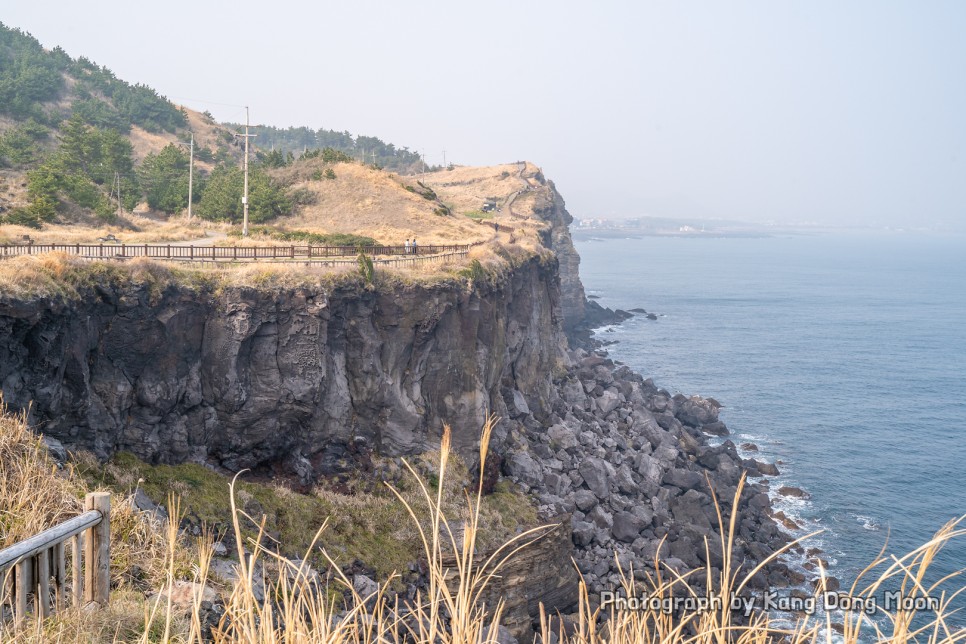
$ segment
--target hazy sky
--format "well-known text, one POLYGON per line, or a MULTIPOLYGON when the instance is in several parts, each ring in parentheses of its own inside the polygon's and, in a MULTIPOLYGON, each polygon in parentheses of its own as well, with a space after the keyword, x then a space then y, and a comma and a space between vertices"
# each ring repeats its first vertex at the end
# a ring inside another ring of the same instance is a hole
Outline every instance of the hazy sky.
POLYGON ((250 105, 253 123, 323 127, 371 135, 424 152, 429 161, 477 165, 530 159, 555 181, 575 217, 643 215, 901 226, 966 227, 966 2, 913 1, 689 2, 385 1, 166 2, 7 0, 0 9, 0 21, 29 31, 48 47, 62 45, 72 56, 85 55, 129 81, 146 83, 172 99, 225 120, 244 120, 240 105, 250 105))

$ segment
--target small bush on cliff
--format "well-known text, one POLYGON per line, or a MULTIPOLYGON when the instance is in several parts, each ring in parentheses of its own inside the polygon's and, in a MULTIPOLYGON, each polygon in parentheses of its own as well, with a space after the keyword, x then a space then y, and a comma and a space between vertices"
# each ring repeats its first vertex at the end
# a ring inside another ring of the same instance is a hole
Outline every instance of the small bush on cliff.
POLYGON ((366 286, 372 286, 375 276, 373 261, 369 256, 362 252, 360 252, 357 259, 360 273, 366 286))
POLYGON ((469 279, 475 284, 480 284, 486 281, 489 276, 479 259, 473 259, 467 268, 461 270, 460 275, 469 279))

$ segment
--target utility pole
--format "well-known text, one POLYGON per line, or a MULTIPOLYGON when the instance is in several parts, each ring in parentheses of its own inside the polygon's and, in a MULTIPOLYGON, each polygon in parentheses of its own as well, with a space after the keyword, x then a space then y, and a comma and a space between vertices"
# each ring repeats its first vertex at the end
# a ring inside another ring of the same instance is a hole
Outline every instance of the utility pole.
POLYGON ((375 166, 376 162, 376 154, 374 150, 370 153, 372 161, 372 165, 375 166))
POLYGON ((191 136, 189 152, 189 175, 188 198, 188 213, 187 217, 189 222, 190 222, 192 215, 193 178, 193 133, 192 131, 191 136))
POLYGON ((446 160, 446 152, 444 149, 442 153, 443 155, 443 165, 444 169, 448 167, 446 160))
POLYGON ((250 121, 249 116, 249 109, 246 105, 246 116, 245 135, 235 133, 237 136, 245 138, 244 175, 244 195, 242 200, 243 206, 243 221, 242 236, 248 237, 248 218, 249 206, 248 202, 249 156, 249 139, 257 135, 249 134, 250 121))

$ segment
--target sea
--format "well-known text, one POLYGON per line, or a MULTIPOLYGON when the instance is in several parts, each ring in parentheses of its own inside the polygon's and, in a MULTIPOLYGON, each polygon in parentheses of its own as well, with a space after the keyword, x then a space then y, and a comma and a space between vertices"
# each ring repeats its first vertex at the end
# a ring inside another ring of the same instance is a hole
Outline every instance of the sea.
MULTIPOLYGON (((943 525, 966 514, 966 237, 933 234, 846 232, 749 238, 659 237, 576 241, 586 293, 609 308, 642 308, 659 316, 653 321, 640 314, 620 325, 599 329, 595 337, 609 343, 608 354, 671 392, 713 397, 725 406, 720 413, 736 444, 755 443, 760 451, 743 455, 777 463, 781 473, 770 487, 797 486, 812 495, 806 501, 774 497, 776 505, 803 527, 796 536, 820 529, 822 533, 804 542, 805 547, 819 547, 845 589, 881 551, 901 557, 929 541, 943 525)), ((966 567, 966 534, 947 544, 930 568, 930 582, 966 567)), ((943 586, 954 590, 966 585, 966 578, 943 586)), ((952 617, 952 624, 966 625, 966 616, 952 617)), ((966 609, 962 596, 952 606, 966 609)))

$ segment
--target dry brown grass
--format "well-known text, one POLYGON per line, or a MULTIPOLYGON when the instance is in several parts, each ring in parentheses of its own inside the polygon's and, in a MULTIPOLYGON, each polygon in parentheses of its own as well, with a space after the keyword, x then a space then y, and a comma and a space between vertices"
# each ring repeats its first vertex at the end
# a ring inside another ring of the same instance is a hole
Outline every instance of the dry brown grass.
POLYGON ((519 178, 519 166, 515 163, 485 167, 456 167, 452 170, 446 170, 413 176, 414 180, 418 179, 428 186, 434 189, 443 201, 452 205, 457 213, 462 215, 468 212, 480 210, 486 199, 495 197, 501 206, 507 197, 521 189, 523 185, 519 178))
POLYGON ((298 215, 284 220, 286 227, 316 232, 333 233, 349 233, 369 236, 385 244, 401 244, 408 238, 416 237, 422 245, 437 244, 471 243, 488 239, 492 233, 461 217, 434 214, 438 204, 406 189, 406 185, 418 186, 408 177, 400 177, 356 163, 340 163, 332 166, 337 178, 312 180, 313 173, 324 167, 320 159, 313 159, 276 171, 275 175, 296 189, 308 189, 316 195, 317 203, 304 207, 298 215))
POLYGON ((81 512, 82 505, 76 484, 71 478, 69 472, 62 471, 50 457, 47 449, 41 438, 29 430, 26 420, 26 414, 7 414, 0 397, 0 548, 5 548, 81 512))
MULTIPOLYGON (((112 502, 111 523, 112 546, 111 554, 112 602, 106 611, 68 611, 44 623, 31 621, 24 632, 14 634, 0 618, 0 642, 109 642, 136 639, 144 632, 144 590, 161 586, 172 569, 181 579, 191 574, 192 557, 178 540, 171 541, 160 522, 139 511, 130 497, 115 497, 112 502)), ((0 548, 4 548, 41 532, 83 511, 81 498, 90 490, 71 464, 59 465, 50 456, 41 436, 30 430, 25 413, 8 413, 0 398, 0 548)), ((0 583, 0 600, 4 586, 0 583)))
POLYGON ((39 230, 27 227, 5 224, 0 226, 0 243, 13 243, 23 235, 27 235, 37 244, 99 244, 98 238, 113 234, 121 242, 131 244, 176 242, 204 238, 207 231, 223 232, 229 229, 228 225, 209 222, 193 217, 190 222, 183 216, 173 216, 169 218, 156 218, 141 214, 128 213, 115 224, 105 224, 94 221, 69 225, 48 225, 39 230))
POLYGON ((0 260, 0 296, 25 301, 40 297, 60 298, 70 300, 82 297, 97 285, 145 285, 153 297, 158 297, 165 288, 172 285, 216 292, 221 289, 235 287, 255 287, 268 290, 302 288, 324 291, 339 285, 359 282, 358 273, 353 265, 330 267, 267 263, 250 263, 234 265, 196 262, 167 262, 140 257, 123 262, 85 260, 58 252, 0 260))
MULTIPOLYGON (((434 493, 414 468, 409 470, 418 484, 418 502, 410 495, 396 494, 420 533, 428 570, 428 587, 411 602, 388 600, 389 578, 370 597, 359 596, 350 580, 335 569, 335 578, 320 588, 305 567, 280 558, 258 538, 247 542, 253 557, 245 558, 240 521, 253 521, 232 503, 239 546, 240 574, 226 603, 226 614, 214 632, 214 642, 428 642, 444 644, 476 644, 495 641, 496 630, 485 625, 499 623, 504 607, 501 599, 495 606, 482 604, 483 590, 499 572, 501 565, 541 532, 540 528, 520 533, 480 565, 474 558, 482 516, 480 495, 466 495, 466 512, 452 515, 443 500, 450 456, 449 433, 444 431, 438 462, 439 487, 434 493), (254 594, 256 562, 261 557, 288 571, 268 583, 274 601, 259 602, 254 594), (332 587, 351 594, 346 613, 338 613, 340 606, 332 599, 332 587), (455 568, 445 563, 449 553, 456 553, 455 568)), ((801 617, 793 628, 778 627, 767 612, 755 613, 747 624, 736 623, 729 605, 731 595, 745 592, 751 579, 768 561, 746 571, 732 556, 738 515, 725 516, 715 497, 724 562, 719 573, 709 568, 691 573, 703 576, 705 587, 714 589, 711 596, 722 598, 720 606, 705 610, 688 610, 673 616, 657 610, 624 610, 596 607, 581 582, 578 616, 573 633, 553 632, 560 644, 723 643, 745 644, 786 641, 794 644, 817 641, 854 643, 868 641, 948 643, 966 641, 966 629, 952 627, 948 622, 951 596, 943 595, 940 609, 926 613, 900 609, 885 615, 886 628, 869 622, 861 612, 844 612, 841 638, 834 633, 831 615, 801 617)), ((865 572, 852 588, 852 596, 872 596, 886 583, 900 580, 903 597, 939 596, 938 583, 926 588, 923 579, 943 544, 966 533, 957 527, 962 518, 943 527, 934 539, 904 557, 881 558, 866 570, 885 565, 885 569, 863 587, 860 583, 865 572)), ((688 580, 656 557, 643 582, 636 582, 633 569, 622 572, 624 594, 629 597, 698 595, 688 580)), ((544 611, 537 641, 553 641, 551 620, 544 611)), ((202 547, 198 581, 203 581, 210 553, 202 547)), ((738 508, 744 482, 742 478, 729 507, 738 508)), ((487 446, 493 419, 484 427, 482 445, 487 446)), ((189 643, 200 629, 195 618, 189 643)), ((315 535, 317 541, 324 532, 324 524, 315 535)), ((480 461, 487 459, 484 446, 480 461)), ((816 596, 825 590, 821 583, 816 596)))
MULTIPOLYGON (((458 508, 450 498, 463 484, 461 470, 450 451, 449 433, 445 430, 438 454, 424 455, 437 464, 428 470, 425 462, 407 467, 414 484, 395 493, 421 543, 428 572, 427 587, 411 602, 390 598, 391 574, 371 596, 361 596, 333 564, 334 577, 318 578, 306 566, 278 556, 263 531, 251 538, 242 523, 264 524, 262 518, 247 515, 229 495, 239 559, 238 577, 226 590, 225 614, 211 632, 215 643, 327 642, 431 642, 435 644, 479 644, 493 640, 504 604, 485 605, 480 598, 504 562, 542 532, 540 528, 521 532, 481 564, 475 556, 486 515, 480 494, 467 494, 458 508), (265 583, 265 600, 260 600, 255 588, 265 583), (435 487, 425 482, 427 473, 437 478, 435 487)), ((926 573, 945 543, 966 534, 959 526, 966 516, 943 527, 934 539, 904 557, 880 557, 863 572, 849 590, 852 597, 874 597, 887 584, 901 588, 903 597, 941 597, 940 609, 926 613, 900 609, 882 614, 875 624, 858 611, 840 614, 842 635, 835 635, 831 615, 802 616, 793 627, 779 627, 766 612, 754 615, 748 624, 736 623, 726 601, 709 610, 687 610, 674 616, 655 610, 621 610, 613 606, 598 608, 581 583, 574 633, 555 632, 561 644, 687 643, 718 644, 841 642, 848 644, 871 641, 952 643, 966 641, 966 630, 949 624, 952 595, 938 590, 939 581, 927 586, 926 573)), ((67 611, 43 623, 31 621, 23 632, 0 631, 4 642, 201 642, 204 629, 201 619, 203 594, 212 555, 211 538, 198 539, 196 564, 189 574, 196 583, 189 608, 174 606, 169 591, 183 574, 176 520, 163 529, 152 525, 151 547, 141 557, 158 562, 154 580, 162 589, 149 600, 126 589, 114 593, 110 607, 92 612, 67 611)), ((720 599, 745 591, 751 578, 763 564, 749 571, 731 558, 738 516, 725 514, 716 498, 723 564, 719 573, 709 568, 681 576, 657 557, 640 582, 632 569, 623 572, 623 591, 627 597, 665 597, 697 594, 689 581, 697 573, 720 599)), ((0 503, 13 503, 11 512, 33 515, 36 511, 10 488, 20 482, 34 493, 49 486, 48 460, 38 439, 27 430, 23 418, 8 415, 0 419, 0 484, 6 485, 0 503)), ((552 622, 544 612, 538 639, 551 642, 552 622)), ((44 503, 68 503, 69 491, 59 487, 44 503)), ((481 461, 486 461, 492 418, 483 429, 481 461)), ((727 507, 738 507, 744 479, 727 507)), ((317 530, 310 552, 320 543, 326 527, 317 530)), ((168 500, 172 516, 181 517, 177 501, 168 500)), ((364 513, 365 505, 347 511, 364 513)), ((112 533, 120 533, 112 520, 112 533)))

